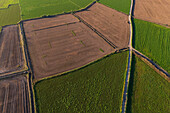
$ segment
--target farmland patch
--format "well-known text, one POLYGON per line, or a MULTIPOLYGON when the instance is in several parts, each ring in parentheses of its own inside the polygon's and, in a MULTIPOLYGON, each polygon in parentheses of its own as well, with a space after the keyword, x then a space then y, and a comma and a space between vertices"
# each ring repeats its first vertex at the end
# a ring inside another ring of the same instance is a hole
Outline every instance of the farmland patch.
POLYGON ((20 0, 20 4, 22 11, 22 17, 24 20, 27 19, 39 17, 46 15, 55 15, 60 13, 69 12, 81 9, 82 8, 84 8, 89 4, 93 2, 93 0, 49 0, 51 1, 43 0, 20 0))
POLYGON ((12 26, 3 27, 2 32, 0 34, 0 73, 2 73, 10 71, 14 71, 23 69, 25 64, 24 65, 23 52, 21 47, 21 45, 22 47, 21 42, 19 34, 19 30, 18 25, 10 25, 12 26))
POLYGON ((0 9, 0 26, 11 25, 12 24, 16 24, 21 20, 20 13, 20 9, 18 4, 14 5, 9 6, 9 8, 4 9, 0 9))
POLYGON ((13 4, 18 4, 19 2, 19 0, 0 0, 0 9, 3 8, 8 8, 8 5, 13 4))
POLYGON ((129 14, 131 4, 131 0, 99 0, 99 3, 101 3, 109 7, 122 12, 128 14, 129 14))
POLYGON ((12 112, 19 113, 30 113, 30 109, 28 89, 27 80, 25 76, 23 75, 19 75, 21 76, 6 79, 0 80, 0 111, 2 113, 14 113, 12 112))
POLYGON ((23 24, 30 54, 35 74, 35 78, 38 79, 45 77, 50 76, 57 73, 57 74, 77 68, 87 64, 87 63, 91 62, 112 52, 114 52, 114 49, 95 33, 90 29, 82 23, 78 21, 75 17, 69 14, 68 15, 60 16, 55 17, 50 19, 46 18, 44 20, 38 19, 40 20, 25 21, 23 24), (41 22, 43 21, 47 21, 45 23, 41 22), (103 51, 99 50, 102 49, 103 51))
POLYGON ((83 20, 89 24, 101 33, 109 40, 120 49, 129 47, 128 46, 129 38, 129 29, 128 16, 119 12, 118 12, 115 10, 98 3, 96 3, 86 11, 79 12, 74 15, 76 15, 83 19, 83 20))
POLYGON ((135 19, 134 22, 134 28, 135 32, 134 37, 133 47, 140 51, 140 52, 144 54, 150 58, 159 65, 163 68, 169 73, 170 73, 170 58, 169 60, 170 52, 170 48, 170 29, 163 27, 159 25, 144 21, 135 19))
POLYGON ((135 18, 144 20, 157 23, 170 25, 170 0, 135 0, 135 7, 134 14, 135 18))
POLYGON ((36 97, 37 109, 39 113, 44 113, 51 112, 49 113, 59 112, 63 113, 64 112, 68 112, 66 113, 73 112, 75 113, 80 112, 94 112, 92 113, 99 112, 112 113, 116 113, 120 112, 121 103, 123 87, 125 77, 128 52, 121 52, 123 53, 119 53, 110 55, 87 66, 78 70, 56 77, 55 77, 48 79, 43 80, 37 83, 36 83, 35 87, 36 97))
POLYGON ((170 83, 160 75, 152 69, 137 57, 133 57, 132 66, 131 77, 128 97, 127 108, 127 113, 160 113, 165 113, 169 112, 169 110, 170 102, 169 104, 170 98, 170 91, 169 89, 170 83))

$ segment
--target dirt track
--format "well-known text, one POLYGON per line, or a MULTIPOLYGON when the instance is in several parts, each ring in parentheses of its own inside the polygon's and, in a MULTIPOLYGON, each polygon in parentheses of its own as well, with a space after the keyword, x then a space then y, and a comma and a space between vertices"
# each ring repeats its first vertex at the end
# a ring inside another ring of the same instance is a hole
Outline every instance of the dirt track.
POLYGON ((128 47, 129 37, 129 31, 128 16, 115 10, 98 3, 96 3, 86 11, 84 11, 76 13, 77 17, 78 16, 88 23, 97 30, 101 33, 109 40, 115 45, 119 48, 119 49, 128 47))
POLYGON ((9 71, 13 71, 21 69, 23 69, 24 65, 24 61, 23 56, 22 49, 20 44, 19 29, 17 25, 13 25, 5 27, 4 27, 0 35, 0 73, 8 72, 9 71))
POLYGON ((144 20, 157 23, 162 24, 166 24, 170 25, 170 0, 135 0, 135 4, 134 15, 135 18, 144 20))
POLYGON ((60 18, 56 17, 55 22, 57 18, 58 20, 56 21, 61 21, 64 25, 59 24, 61 25, 56 26, 47 24, 47 26, 43 26, 40 24, 44 24, 40 21, 37 21, 36 26, 37 29, 31 28, 31 26, 33 27, 31 22, 27 23, 28 22, 24 22, 25 33, 26 35, 29 50, 35 74, 35 79, 39 79, 45 77, 58 73, 64 72, 73 69, 77 68, 86 64, 114 51, 114 49, 109 45, 100 37, 85 25, 77 20, 74 16, 70 15, 69 16, 70 19, 63 21, 64 18, 60 17, 60 18), (70 22, 69 20, 75 20, 71 22, 77 22, 75 23, 69 24, 65 25, 65 24, 70 22), (101 51, 103 50, 104 52, 101 51))
POLYGON ((13 78, 11 78, 3 80, 0 80, 0 113, 28 113, 30 112, 29 103, 28 89, 26 77, 23 76, 25 75, 23 75, 13 78))

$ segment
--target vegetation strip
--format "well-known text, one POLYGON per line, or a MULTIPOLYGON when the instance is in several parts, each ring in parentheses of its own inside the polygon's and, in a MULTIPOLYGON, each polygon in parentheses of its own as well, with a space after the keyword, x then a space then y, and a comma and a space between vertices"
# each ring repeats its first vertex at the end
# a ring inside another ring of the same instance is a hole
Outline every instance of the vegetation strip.
POLYGON ((129 46, 129 55, 128 64, 126 78, 124 86, 124 90, 122 104, 122 111, 120 112, 125 113, 126 111, 126 109, 128 97, 128 90, 129 84, 130 74, 132 59, 132 43, 133 31, 132 22, 132 18, 133 8, 134 2, 133 1, 135 0, 131 0, 131 5, 129 15, 130 30, 129 46))
POLYGON ((154 66, 156 70, 161 71, 165 76, 166 74, 166 78, 169 79, 170 79, 170 74, 161 67, 155 63, 147 57, 135 49, 133 47, 133 52, 134 52, 138 55, 139 55, 146 60, 153 66, 154 66))

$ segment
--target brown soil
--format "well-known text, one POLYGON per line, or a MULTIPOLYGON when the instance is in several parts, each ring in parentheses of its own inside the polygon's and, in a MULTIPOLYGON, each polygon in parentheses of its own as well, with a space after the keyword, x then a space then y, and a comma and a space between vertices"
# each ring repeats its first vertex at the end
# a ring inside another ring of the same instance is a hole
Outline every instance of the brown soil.
POLYGON ((135 4, 134 15, 135 18, 144 20, 160 24, 166 24, 170 25, 170 0, 135 0, 135 4))
POLYGON ((119 49, 128 47, 129 37, 129 31, 128 16, 115 10, 103 5, 99 3, 96 3, 86 11, 84 11, 76 13, 76 15, 77 15, 93 27, 101 33, 109 40, 115 45, 119 48, 119 49))
MULTIPOLYGON (((40 28, 39 28, 32 30, 30 21, 28 25, 25 21, 24 24, 25 32, 27 40, 29 50, 32 62, 35 75, 35 79, 38 79, 52 75, 60 73, 77 68, 95 60, 101 57, 114 51, 115 50, 100 37, 90 29, 82 23, 77 21, 76 19, 76 23, 64 25, 61 25, 53 27, 49 26, 49 25, 41 27, 42 22, 41 21, 37 21, 37 27, 39 24, 40 28), (101 51, 103 50, 104 52, 101 51)), ((63 22, 62 18, 55 17, 54 21, 60 21, 60 20, 64 23, 68 23, 71 21, 65 21, 63 22)), ((67 20, 71 20, 76 17, 69 15, 69 19, 67 20)))
POLYGON ((22 69, 23 69, 24 65, 24 61, 23 56, 22 49, 20 44, 19 29, 17 25, 12 25, 10 26, 4 27, 0 35, 0 73, 8 72, 17 70, 22 69))
POLYGON ((4 79, 6 80, 0 80, 0 113, 29 113, 30 111, 29 101, 28 90, 27 81, 25 76, 24 78, 24 74, 23 76, 19 76, 14 78, 4 79))

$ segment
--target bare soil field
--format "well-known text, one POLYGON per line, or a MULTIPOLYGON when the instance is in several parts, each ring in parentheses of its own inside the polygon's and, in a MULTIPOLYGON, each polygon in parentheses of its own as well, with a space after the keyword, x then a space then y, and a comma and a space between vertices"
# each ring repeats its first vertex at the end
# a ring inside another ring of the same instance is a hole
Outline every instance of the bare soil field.
POLYGON ((22 76, 0 80, 0 113, 29 113, 30 111, 29 97, 28 92, 27 80, 25 76, 24 75, 20 75, 22 76))
POLYGON ((99 3, 96 3, 86 11, 84 11, 76 13, 76 15, 83 19, 83 20, 89 24, 101 33, 109 40, 115 45, 119 48, 119 49, 128 47, 129 37, 129 29, 128 16, 115 10, 103 5, 99 3))
POLYGON ((135 0, 135 4, 134 15, 135 18, 140 19, 147 21, 148 21, 160 24, 166 24, 170 25, 170 0, 135 0))
POLYGON ((19 32, 19 27, 16 25, 10 25, 12 26, 3 27, 2 32, 0 34, 0 73, 9 72, 17 70, 23 69, 24 65, 23 52, 21 46, 19 32))
MULTIPOLYGON (((25 33, 32 62, 35 75, 35 79, 39 79, 56 74, 57 74, 77 68, 87 64, 88 63, 98 59, 99 58, 103 57, 103 56, 115 51, 115 50, 100 37, 85 25, 77 20, 74 16, 70 15, 69 16, 70 19, 67 20, 63 17, 56 17, 52 20, 56 21, 57 21, 62 24, 53 25, 53 24, 40 25, 44 24, 41 19, 40 21, 34 20, 33 19, 33 23, 36 23, 36 29, 35 29, 30 20, 28 24, 27 21, 23 23, 25 31, 25 33), (70 21, 70 20, 74 20, 75 21, 70 21), (69 23, 67 24, 64 23, 69 23)), ((48 23, 54 23, 52 21, 48 22, 49 18, 44 22, 48 23)))

